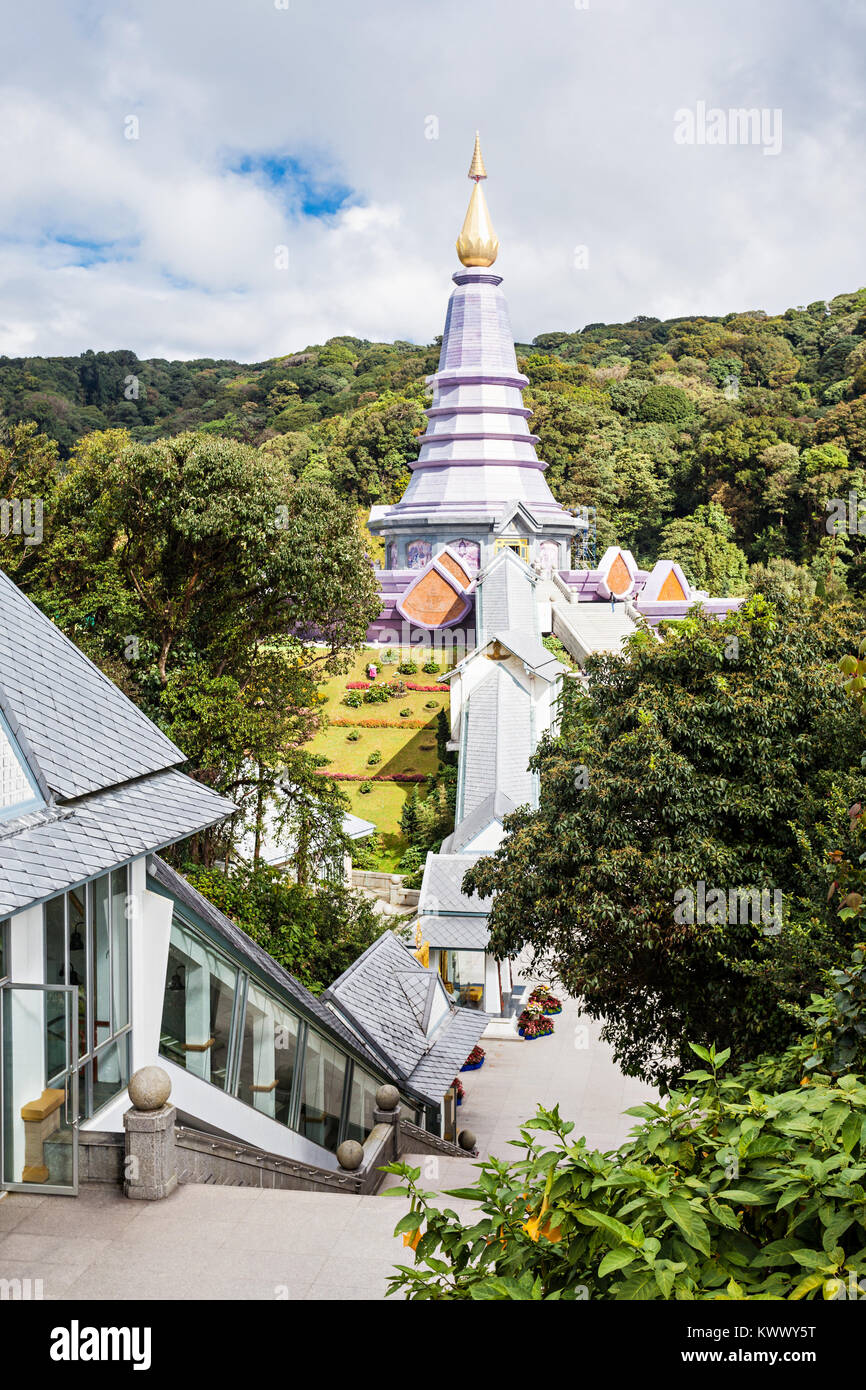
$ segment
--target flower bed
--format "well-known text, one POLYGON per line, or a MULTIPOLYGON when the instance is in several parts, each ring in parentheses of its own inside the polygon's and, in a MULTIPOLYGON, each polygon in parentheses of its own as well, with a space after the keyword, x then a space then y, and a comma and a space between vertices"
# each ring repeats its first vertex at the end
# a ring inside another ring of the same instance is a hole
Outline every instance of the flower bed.
POLYGON ((353 681, 346 684, 346 690, 353 691, 367 691, 371 689, 372 685, 376 684, 379 689, 388 691, 389 695, 393 693, 400 693, 404 690, 427 693, 448 693, 450 687, 446 684, 418 684, 410 682, 390 682, 384 685, 378 682, 353 681), (391 692, 391 685, 404 687, 397 692, 391 692))
POLYGON ((353 719, 331 718, 328 726, 372 729, 383 728, 427 728, 431 727, 431 721, 420 719, 395 720, 379 719, 353 719))
POLYGON ((484 1063, 486 1055, 484 1049, 476 1044, 460 1071, 467 1071, 479 1069, 484 1063))
POLYGON ((547 1036, 553 1033, 554 1029, 552 1022, 545 1016, 540 1005, 531 1003, 523 1010, 518 1019, 518 1029, 520 1036, 528 1040, 533 1040, 539 1037, 547 1036))
POLYGON ((535 1007, 540 1009, 545 1016, 556 1016, 562 1012, 561 1001, 553 995, 547 986, 539 985, 534 988, 529 997, 528 1004, 530 1008, 535 1007))
POLYGON ((427 779, 427 775, 419 773, 402 773, 369 775, 352 773, 332 772, 327 769, 320 768, 316 770, 317 775, 327 777, 332 780, 341 781, 417 783, 424 783, 427 779))

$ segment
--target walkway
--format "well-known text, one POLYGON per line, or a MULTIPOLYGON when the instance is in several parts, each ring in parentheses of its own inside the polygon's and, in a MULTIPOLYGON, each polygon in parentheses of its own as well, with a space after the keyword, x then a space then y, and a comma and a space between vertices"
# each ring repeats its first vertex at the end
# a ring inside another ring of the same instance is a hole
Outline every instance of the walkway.
POLYGON ((636 625, 626 613, 624 603, 618 603, 613 611, 607 602, 570 603, 562 598, 553 605, 553 632, 575 659, 583 663, 589 655, 597 653, 619 653, 625 639, 636 631, 636 625))
MULTIPOLYGON (((43 1297, 89 1299, 382 1300, 389 1275, 395 1261, 403 1262, 403 1246, 391 1233, 405 1208, 401 1199, 195 1185, 183 1186, 162 1203, 127 1202, 115 1188, 87 1185, 78 1199, 11 1194, 0 1202, 0 1279, 41 1279, 43 1297)), ((518 1137, 519 1122, 532 1116, 539 1102, 551 1107, 558 1099, 561 1110, 596 1147, 609 1148, 623 1141, 634 1121, 619 1112, 646 1097, 649 1088, 621 1076, 596 1026, 583 1020, 572 1002, 567 1000, 552 1037, 532 1042, 491 1041, 485 1044, 488 1059, 480 1071, 462 1074, 467 1096, 460 1109, 461 1127, 475 1131, 481 1155, 513 1156, 506 1140, 518 1137)), ((425 1155, 417 1158, 427 1187, 441 1189, 474 1181, 473 1160, 425 1155)), ((471 1219, 472 1204, 449 1199, 449 1206, 471 1219)))

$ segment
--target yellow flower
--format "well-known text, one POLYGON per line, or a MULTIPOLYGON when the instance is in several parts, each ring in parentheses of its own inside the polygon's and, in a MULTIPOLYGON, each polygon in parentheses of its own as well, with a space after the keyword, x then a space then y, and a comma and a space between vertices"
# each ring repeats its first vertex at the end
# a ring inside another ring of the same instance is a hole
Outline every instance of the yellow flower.
POLYGON ((415 1251, 420 1241, 422 1233, 420 1227, 414 1234, 407 1232, 403 1232, 403 1243, 405 1247, 410 1247, 415 1251))
POLYGON ((532 1218, 522 1225, 522 1229, 528 1236, 532 1240, 537 1243, 539 1239, 540 1226, 541 1222, 541 1214, 532 1218))

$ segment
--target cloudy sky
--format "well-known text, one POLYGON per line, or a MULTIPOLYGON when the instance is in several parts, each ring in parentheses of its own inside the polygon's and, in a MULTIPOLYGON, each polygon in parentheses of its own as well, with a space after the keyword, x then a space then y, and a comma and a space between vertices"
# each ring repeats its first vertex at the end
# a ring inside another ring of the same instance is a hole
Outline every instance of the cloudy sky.
POLYGON ((852 290, 866 283, 863 216, 866 155, 865 0, 313 0, 152 0, 133 6, 98 0, 6 0, 0 61, 0 354, 65 354, 124 347, 144 356, 262 359, 340 334, 428 341, 441 330, 458 233, 471 189, 466 177, 476 127, 480 127, 489 180, 486 185, 516 337, 632 317, 759 308, 775 311, 852 290), (741 107, 764 111, 764 133, 737 143, 727 112, 741 107))

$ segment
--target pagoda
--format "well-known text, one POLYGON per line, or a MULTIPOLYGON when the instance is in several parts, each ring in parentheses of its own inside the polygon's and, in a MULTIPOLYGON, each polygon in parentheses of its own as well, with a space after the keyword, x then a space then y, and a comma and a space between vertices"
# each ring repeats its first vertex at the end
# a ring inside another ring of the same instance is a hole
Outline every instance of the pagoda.
POLYGON ((529 379, 519 371, 502 279, 492 268, 499 249, 481 183, 487 177, 477 134, 469 176, 474 185, 464 224, 455 246, 462 266, 454 275, 437 373, 427 379, 433 395, 418 459, 410 465, 412 477, 400 502, 371 509, 368 527, 385 541, 384 589, 397 591, 432 566, 431 577, 406 614, 427 628, 448 626, 464 617, 466 608, 450 582, 455 579, 464 593, 469 582, 502 548, 512 549, 538 573, 570 569, 572 539, 587 525, 557 503, 543 475, 547 465, 536 455, 537 436, 530 433, 523 393, 529 379))

